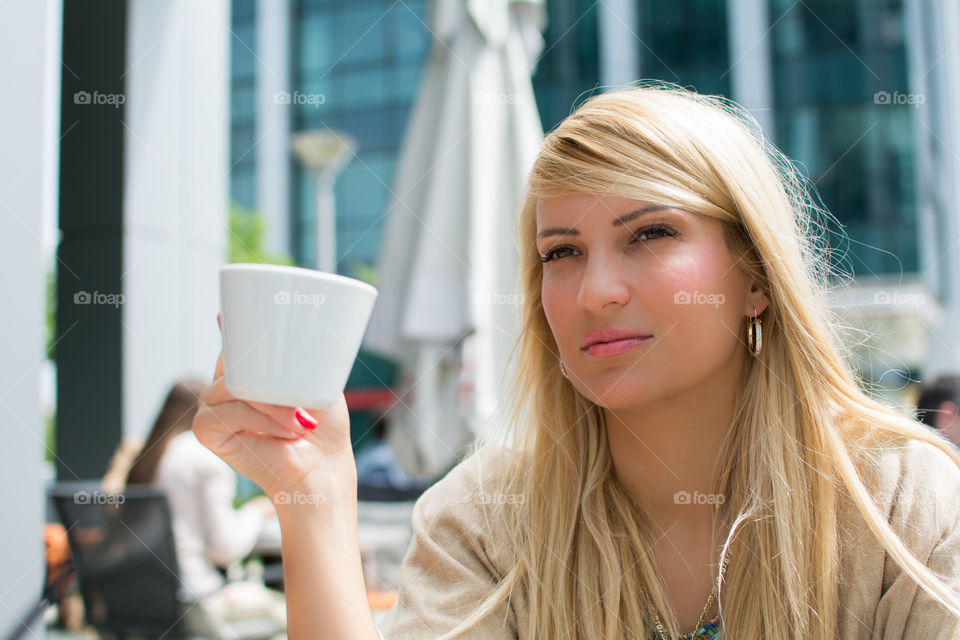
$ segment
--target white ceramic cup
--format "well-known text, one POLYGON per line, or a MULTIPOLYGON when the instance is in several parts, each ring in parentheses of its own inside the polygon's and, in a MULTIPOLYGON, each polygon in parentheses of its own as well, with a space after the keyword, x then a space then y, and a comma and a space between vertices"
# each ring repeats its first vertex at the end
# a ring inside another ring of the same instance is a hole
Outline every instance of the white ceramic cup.
POLYGON ((224 372, 227 389, 241 399, 281 405, 320 408, 333 404, 342 392, 356 357, 378 293, 372 285, 348 277, 297 267, 254 264, 229 264, 220 269, 220 281, 224 372))

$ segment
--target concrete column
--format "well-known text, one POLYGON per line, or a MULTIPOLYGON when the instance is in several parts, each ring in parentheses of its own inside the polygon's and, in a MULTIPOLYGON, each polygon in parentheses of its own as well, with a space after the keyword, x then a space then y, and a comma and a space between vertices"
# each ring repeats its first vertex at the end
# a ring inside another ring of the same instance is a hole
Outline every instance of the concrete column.
POLYGON ((609 0, 598 5, 598 26, 599 32, 601 84, 604 88, 611 89, 634 83, 639 79, 640 70, 639 65, 641 43, 638 30, 638 13, 637 0, 609 0))
POLYGON ((930 379, 942 374, 956 374, 960 369, 960 219, 960 183, 956 180, 960 172, 960 124, 956 119, 956 106, 960 101, 960 48, 955 46, 960 39, 960 5, 952 2, 929 3, 918 0, 908 0, 906 4, 907 47, 910 90, 916 101, 924 101, 915 110, 916 173, 920 235, 920 278, 937 297, 942 314, 928 323, 929 351, 925 364, 924 377, 930 379))
POLYGON ((58 249, 57 304, 57 475, 60 480, 101 477, 122 432, 122 408, 125 388, 122 376, 121 312, 124 292, 122 232, 123 213, 125 86, 127 0, 109 0, 92 4, 70 1, 63 4, 59 220, 61 239, 58 249))
POLYGON ((263 215, 266 223, 264 249, 276 254, 292 254, 292 247, 290 223, 291 201, 292 159, 290 153, 290 135, 295 106, 291 100, 283 100, 281 96, 291 91, 290 71, 291 31, 291 8, 289 0, 257 0, 257 14, 256 125, 256 169, 258 209, 263 215))
POLYGON ((217 268, 225 262, 228 233, 229 109, 229 45, 230 3, 226 0, 195 2, 191 0, 129 0, 126 86, 125 154, 122 281, 125 298, 122 318, 123 372, 123 435, 145 437, 172 382, 187 375, 209 380, 220 345, 216 316, 219 303, 217 268))
POLYGON ((4 508, 14 518, 5 525, 0 548, 0 636, 7 637, 28 624, 24 637, 44 637, 42 620, 29 621, 41 594, 44 575, 42 526, 44 521, 44 489, 43 480, 44 428, 39 399, 40 370, 44 362, 45 263, 41 254, 42 220, 54 216, 59 111, 60 3, 54 0, 4 0, 0 5, 0 56, 6 62, 0 66, 0 86, 5 87, 0 133, 0 272, 2 354, 0 361, 0 422, 3 432, 0 480, 5 487, 4 508))
POLYGON ((770 21, 767 0, 727 0, 730 64, 729 70, 732 99, 747 109, 759 123, 766 137, 773 140, 775 133, 773 108, 774 104, 772 77, 772 51, 770 37, 770 21))

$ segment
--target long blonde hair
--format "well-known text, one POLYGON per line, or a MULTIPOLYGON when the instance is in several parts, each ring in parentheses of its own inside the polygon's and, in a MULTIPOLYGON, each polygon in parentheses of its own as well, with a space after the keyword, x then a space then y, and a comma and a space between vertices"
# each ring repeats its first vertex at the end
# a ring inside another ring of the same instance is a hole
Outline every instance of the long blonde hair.
POLYGON ((729 250, 766 294, 770 305, 763 311, 763 347, 758 359, 746 357, 734 420, 717 458, 725 501, 716 518, 732 526, 722 553, 731 555, 720 593, 724 626, 739 638, 820 639, 837 637, 841 531, 837 515, 842 503, 851 504, 892 559, 945 607, 960 616, 960 602, 948 587, 907 549, 871 498, 870 471, 878 469, 881 450, 915 439, 937 446, 960 467, 960 457, 944 440, 865 393, 853 374, 825 299, 829 270, 817 216, 824 213, 812 200, 806 183, 786 157, 764 140, 754 120, 733 102, 661 83, 645 83, 636 87, 591 97, 547 136, 530 174, 518 228, 523 309, 507 428, 517 452, 502 489, 523 495, 508 508, 506 525, 516 563, 486 600, 445 638, 457 636, 521 589, 527 604, 528 639, 648 638, 651 629, 647 612, 655 609, 672 635, 678 632, 653 550, 652 526, 613 473, 602 409, 579 393, 560 372, 557 346, 540 301, 542 268, 535 245, 537 198, 571 194, 604 194, 664 204, 722 220, 729 250))

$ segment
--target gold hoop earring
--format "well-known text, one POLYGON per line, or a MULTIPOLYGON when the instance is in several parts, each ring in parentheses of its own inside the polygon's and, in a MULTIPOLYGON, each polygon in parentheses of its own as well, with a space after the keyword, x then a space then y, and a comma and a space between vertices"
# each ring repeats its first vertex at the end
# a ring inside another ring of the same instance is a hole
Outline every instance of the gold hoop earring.
POLYGON ((758 317, 757 312, 755 307, 755 315, 748 320, 747 335, 748 347, 750 352, 753 357, 758 357, 761 350, 762 342, 762 322, 758 317))
POLYGON ((559 367, 561 372, 564 377, 569 378, 569 376, 566 370, 563 362, 562 359, 559 359, 559 367))

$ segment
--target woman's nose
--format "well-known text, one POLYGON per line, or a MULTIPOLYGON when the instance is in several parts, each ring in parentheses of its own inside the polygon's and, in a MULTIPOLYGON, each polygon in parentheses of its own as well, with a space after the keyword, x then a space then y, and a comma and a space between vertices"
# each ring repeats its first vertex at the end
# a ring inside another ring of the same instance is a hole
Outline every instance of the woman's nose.
POLYGON ((601 257, 596 259, 592 258, 588 260, 582 279, 577 301, 580 307, 589 311, 600 311, 610 303, 625 304, 629 297, 629 288, 615 261, 601 257))

